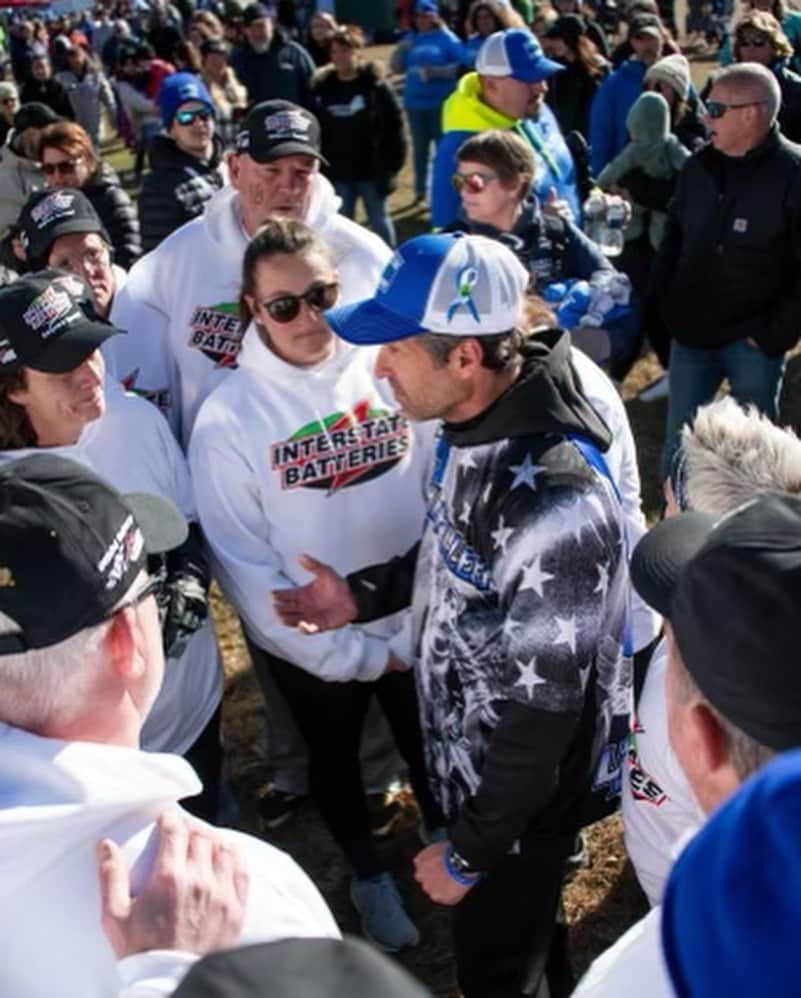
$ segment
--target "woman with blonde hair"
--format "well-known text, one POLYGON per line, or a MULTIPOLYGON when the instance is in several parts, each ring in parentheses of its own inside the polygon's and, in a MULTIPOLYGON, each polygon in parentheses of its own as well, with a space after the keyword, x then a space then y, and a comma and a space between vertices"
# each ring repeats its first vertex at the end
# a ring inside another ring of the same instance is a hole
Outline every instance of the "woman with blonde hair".
POLYGON ((312 58, 316 66, 321 67, 327 65, 330 60, 330 46, 338 25, 333 15, 326 11, 316 11, 310 18, 304 41, 304 46, 312 58))
POLYGON ((246 89, 240 82, 229 62, 229 45, 221 38, 211 38, 203 42, 200 50, 202 61, 201 78, 208 88, 216 113, 216 130, 226 148, 232 147, 243 114, 248 102, 246 89))

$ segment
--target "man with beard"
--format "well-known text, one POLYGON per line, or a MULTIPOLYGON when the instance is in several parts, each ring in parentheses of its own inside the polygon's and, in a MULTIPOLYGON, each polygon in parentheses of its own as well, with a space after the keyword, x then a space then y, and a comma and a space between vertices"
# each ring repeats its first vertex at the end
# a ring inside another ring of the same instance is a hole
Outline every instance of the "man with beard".
POLYGON ((271 99, 281 99, 305 106, 309 105, 309 83, 315 70, 311 57, 301 45, 289 39, 275 24, 268 8, 263 3, 253 3, 245 8, 242 18, 244 40, 232 52, 230 62, 238 79, 247 87, 249 104, 271 99))
POLYGON ((459 197, 452 184, 458 147, 472 134, 489 129, 512 129, 524 139, 534 151, 536 166, 531 189, 543 203, 555 197, 566 202, 572 218, 580 218, 575 166, 556 119, 545 101, 548 77, 563 68, 560 64, 546 58, 538 41, 528 30, 510 29, 489 36, 480 49, 476 61, 476 71, 462 77, 456 90, 443 104, 443 136, 438 146, 434 162, 431 197, 431 220, 434 227, 442 227, 453 221, 459 213, 459 197))

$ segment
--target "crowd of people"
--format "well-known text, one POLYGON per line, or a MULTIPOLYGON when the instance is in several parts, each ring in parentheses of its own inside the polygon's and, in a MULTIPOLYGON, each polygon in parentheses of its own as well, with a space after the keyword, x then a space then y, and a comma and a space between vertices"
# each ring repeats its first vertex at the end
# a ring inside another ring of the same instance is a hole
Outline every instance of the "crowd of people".
POLYGON ((426 987, 376 952, 401 953, 421 941, 406 892, 376 841, 392 832, 385 791, 405 781, 420 813, 413 879, 431 903, 451 909, 453 971, 463 998, 793 995, 801 755, 801 698, 791 670, 801 587, 801 440, 778 420, 787 357, 801 335, 801 77, 796 75, 801 15, 759 0, 742 11, 689 9, 686 34, 722 64, 702 79, 682 50, 669 2, 422 0, 400 10, 387 64, 368 52, 368 24, 339 23, 327 4, 121 0, 77 13, 8 19, 0 64, 0 790, 4 993, 34 998, 356 994, 424 998, 426 987), (370 946, 345 938, 317 888, 291 857, 260 838, 227 829, 238 808, 225 768, 222 661, 208 602, 213 581, 239 621, 264 700, 264 745, 272 781, 254 804, 265 837, 310 801, 347 863, 349 896, 370 946), (628 855, 652 910, 575 979, 561 904, 566 871, 582 856, 584 829, 620 809, 628 855), (669 396, 662 458, 645 472, 663 486, 662 520, 648 529, 641 501, 641 463, 619 385, 648 349, 665 371, 640 397, 669 396), (388 200, 408 162, 416 236, 399 241, 388 200), (133 168, 121 176, 106 160, 122 140, 133 168))

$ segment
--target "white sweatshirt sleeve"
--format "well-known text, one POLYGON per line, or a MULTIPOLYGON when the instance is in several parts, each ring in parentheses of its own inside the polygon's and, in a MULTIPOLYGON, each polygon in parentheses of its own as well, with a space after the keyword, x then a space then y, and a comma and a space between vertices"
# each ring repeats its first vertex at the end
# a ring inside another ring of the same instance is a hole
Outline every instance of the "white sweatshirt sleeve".
POLYGON ((271 591, 296 585, 286 571, 281 554, 270 541, 271 525, 260 500, 255 475, 233 440, 227 438, 225 451, 208 443, 203 432, 194 432, 190 446, 190 466, 199 518, 212 554, 214 573, 221 588, 242 618, 249 635, 259 646, 326 681, 375 680, 384 673, 389 653, 387 640, 352 627, 310 636, 280 624, 272 609, 271 591))
POLYGON ((198 959, 198 955, 179 951, 155 950, 123 958, 117 965, 120 982, 119 998, 165 998, 172 995, 190 968, 198 959))

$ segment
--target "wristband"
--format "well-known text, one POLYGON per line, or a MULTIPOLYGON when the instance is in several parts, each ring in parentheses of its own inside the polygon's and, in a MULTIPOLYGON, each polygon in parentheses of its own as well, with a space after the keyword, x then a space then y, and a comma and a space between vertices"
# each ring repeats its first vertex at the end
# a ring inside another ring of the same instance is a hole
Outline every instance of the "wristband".
POLYGON ((483 876, 481 872, 472 870, 466 860, 458 854, 450 842, 443 853, 443 863, 445 870, 449 877, 461 886, 472 887, 481 880, 483 876))

